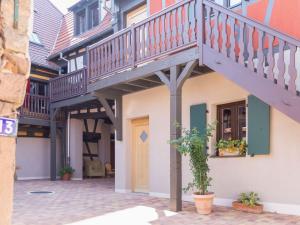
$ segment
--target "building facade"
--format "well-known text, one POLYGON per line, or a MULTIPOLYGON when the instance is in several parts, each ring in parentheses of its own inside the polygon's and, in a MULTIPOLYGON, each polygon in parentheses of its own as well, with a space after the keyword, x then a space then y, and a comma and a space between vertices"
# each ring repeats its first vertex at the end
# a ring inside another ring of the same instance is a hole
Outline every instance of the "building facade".
POLYGON ((170 198, 171 210, 181 210, 181 199, 191 200, 191 193, 182 193, 182 188, 192 179, 187 158, 180 156, 167 141, 181 135, 176 123, 187 129, 197 128, 201 133, 205 132, 207 125, 218 121, 213 137, 207 145, 207 151, 209 155, 210 174, 213 179, 211 190, 216 194, 215 204, 228 205, 242 192, 253 191, 258 192, 268 211, 300 215, 300 198, 297 194, 300 187, 298 168, 299 153, 297 139, 300 133, 300 41, 297 18, 300 5, 296 3, 283 5, 281 1, 211 1, 203 0, 171 1, 115 0, 111 1, 81 1, 70 8, 70 13, 63 17, 56 41, 47 59, 59 67, 59 77, 50 80, 50 119, 49 174, 52 180, 56 179, 58 167, 70 163, 76 170, 75 179, 83 179, 82 169, 85 158, 95 157, 104 163, 113 163, 116 170, 115 189, 119 192, 144 192, 154 196, 170 198), (232 155, 222 153, 215 145, 221 140, 234 140, 245 141, 248 146, 245 152, 232 155), (63 131, 59 134, 60 125, 63 131))

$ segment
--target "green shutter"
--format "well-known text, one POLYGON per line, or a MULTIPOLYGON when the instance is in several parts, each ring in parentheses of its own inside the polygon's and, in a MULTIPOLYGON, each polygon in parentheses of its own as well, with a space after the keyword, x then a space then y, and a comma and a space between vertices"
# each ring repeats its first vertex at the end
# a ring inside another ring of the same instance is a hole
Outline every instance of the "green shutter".
POLYGON ((263 102, 255 96, 251 95, 248 98, 248 155, 264 155, 270 153, 270 106, 263 102))
POLYGON ((194 105, 190 107, 190 129, 197 128, 201 135, 205 135, 206 134, 207 124, 207 116, 206 112, 207 110, 207 106, 204 102, 204 104, 194 105))

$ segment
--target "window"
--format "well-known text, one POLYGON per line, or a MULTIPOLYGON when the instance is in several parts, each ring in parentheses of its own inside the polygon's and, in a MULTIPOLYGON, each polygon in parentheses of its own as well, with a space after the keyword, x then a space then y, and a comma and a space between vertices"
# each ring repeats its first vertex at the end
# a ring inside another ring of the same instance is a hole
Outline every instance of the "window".
POLYGON ((220 139, 227 140, 246 140, 246 130, 247 132, 246 123, 246 105, 245 101, 239 101, 241 102, 236 102, 217 106, 217 118, 218 122, 217 133, 217 141, 222 140, 220 139))
POLYGON ((80 12, 76 14, 76 34, 78 35, 83 33, 84 31, 85 33, 86 27, 86 15, 85 10, 84 10, 80 11, 80 12))
POLYGON ((38 36, 38 34, 33 32, 32 34, 31 32, 30 38, 30 42, 37 44, 42 45, 42 44, 38 36))
POLYGON ((82 69, 84 66, 84 56, 80 56, 69 60, 68 65, 68 73, 74 72, 74 71, 82 69))
POLYGON ((89 24, 89 29, 90 29, 98 25, 99 23, 99 11, 98 2, 96 2, 96 3, 90 6, 88 11, 89 15, 89 21, 88 26, 89 24))
POLYGON ((30 94, 35 95, 48 96, 48 84, 45 82, 41 82, 33 80, 31 80, 30 83, 30 94))

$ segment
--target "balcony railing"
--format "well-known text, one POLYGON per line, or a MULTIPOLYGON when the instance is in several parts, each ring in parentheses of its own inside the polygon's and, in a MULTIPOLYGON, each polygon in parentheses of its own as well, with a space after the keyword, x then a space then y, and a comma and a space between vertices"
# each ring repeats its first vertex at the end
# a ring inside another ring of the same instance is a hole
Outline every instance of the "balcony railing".
POLYGON ((49 104, 50 102, 49 97, 45 96, 37 95, 26 94, 23 105, 20 109, 20 115, 24 117, 25 117, 48 120, 50 111, 49 108, 49 104))
POLYGON ((139 23, 134 24, 130 27, 115 34, 89 47, 88 56, 89 82, 91 83, 97 80, 108 76, 115 72, 135 67, 148 61, 157 59, 169 54, 188 48, 196 44, 196 32, 197 22, 196 15, 198 14, 196 4, 197 0, 186 0, 178 3, 173 6, 154 15, 139 23))
POLYGON ((70 73, 66 75, 63 75, 53 79, 51 79, 50 84, 50 101, 53 102, 71 98, 86 94, 87 88, 87 70, 88 69, 84 68, 83 69, 70 73))
POLYGON ((87 70, 82 70, 51 80, 51 101, 57 101, 85 94, 88 84, 110 77, 115 73, 130 69, 175 53, 195 46, 199 47, 199 60, 206 56, 205 49, 212 49, 216 55, 220 54, 259 76, 270 80, 274 85, 299 95, 300 87, 300 72, 296 63, 300 58, 300 41, 241 15, 233 10, 227 9, 207 0, 184 0, 132 26, 114 34, 107 38, 89 47, 87 52, 88 58, 87 70))

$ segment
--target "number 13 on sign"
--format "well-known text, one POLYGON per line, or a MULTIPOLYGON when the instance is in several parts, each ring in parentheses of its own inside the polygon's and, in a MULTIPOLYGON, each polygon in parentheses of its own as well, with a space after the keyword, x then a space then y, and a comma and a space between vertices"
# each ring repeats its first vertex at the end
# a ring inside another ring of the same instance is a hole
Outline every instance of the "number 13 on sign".
POLYGON ((7 136, 16 137, 17 135, 17 129, 18 121, 16 119, 12 119, 4 118, 0 117, 0 136, 7 136))

